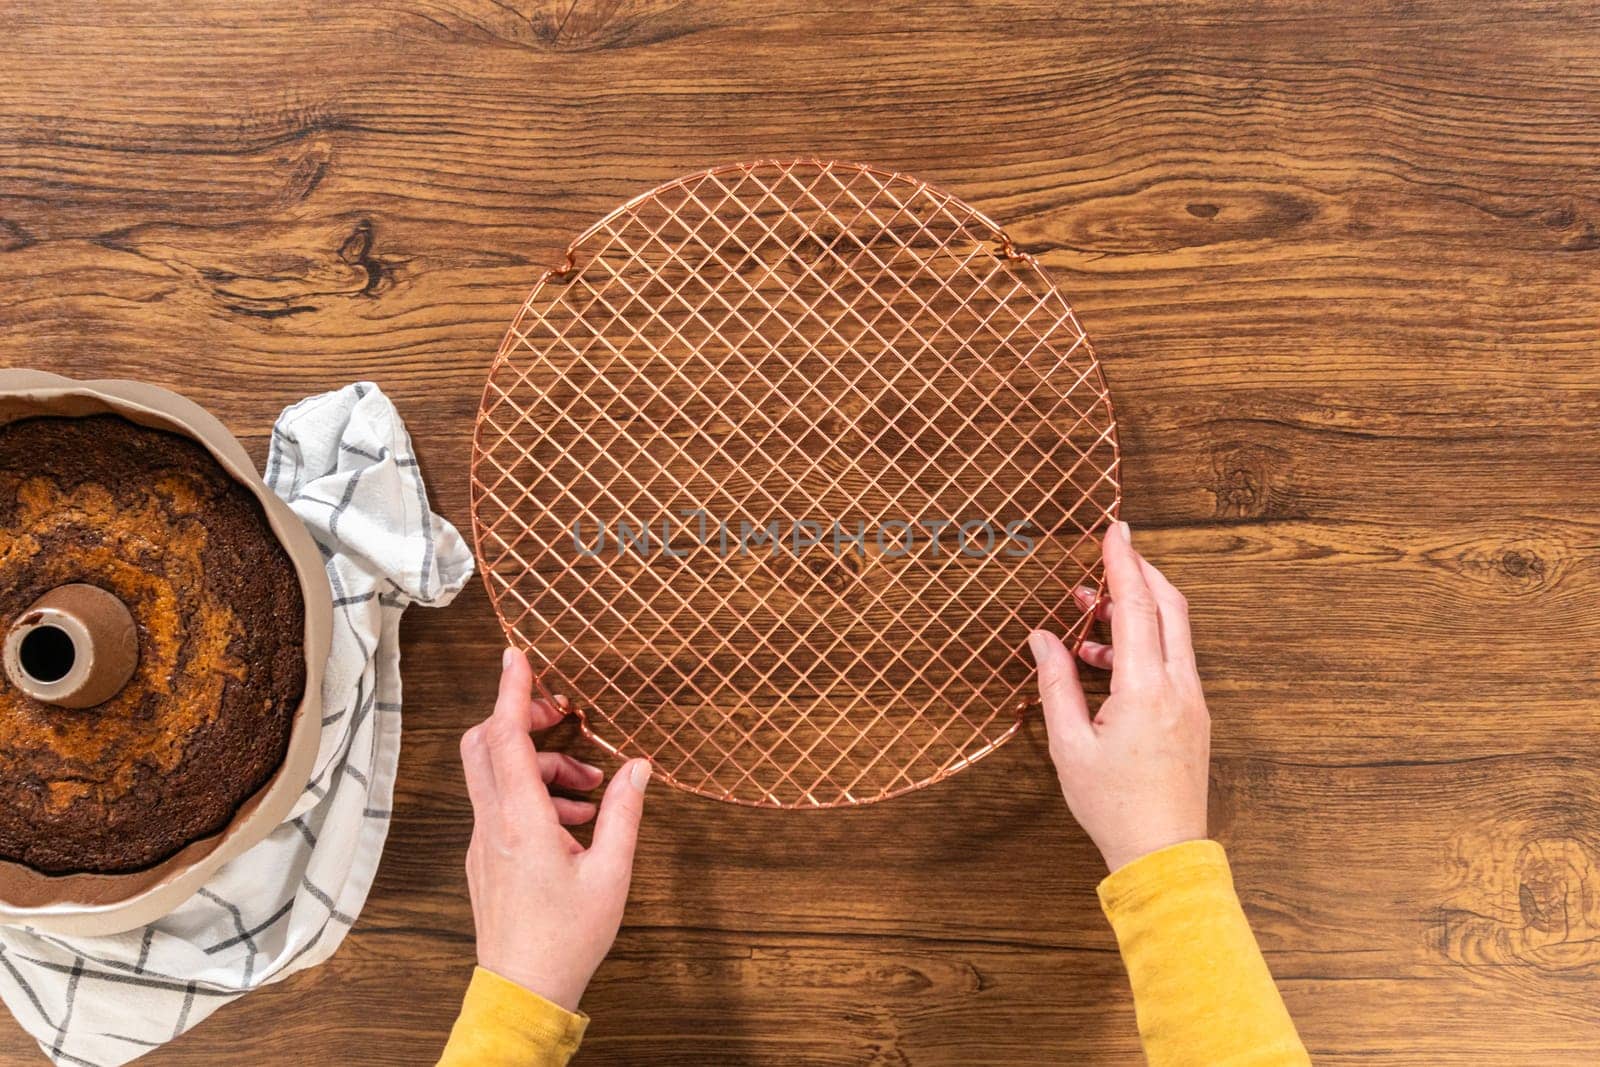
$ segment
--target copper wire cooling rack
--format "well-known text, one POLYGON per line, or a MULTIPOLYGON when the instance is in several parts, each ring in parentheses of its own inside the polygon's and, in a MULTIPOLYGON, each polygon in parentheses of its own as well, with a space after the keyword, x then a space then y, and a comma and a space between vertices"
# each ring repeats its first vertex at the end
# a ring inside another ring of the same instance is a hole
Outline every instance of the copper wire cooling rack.
POLYGON ((754 806, 819 807, 865 803, 933 783, 981 758, 1013 735, 1035 694, 1025 635, 1043 625, 1080 641, 1091 619, 1072 599, 1075 584, 1100 589, 1097 534, 1119 507, 1114 413, 1095 355, 1071 308, 1040 268, 982 213, 921 181, 861 165, 803 160, 723 166, 671 182, 623 204, 572 242, 563 265, 545 273, 517 315, 492 365, 477 422, 472 472, 475 545, 490 595, 511 641, 529 650, 544 695, 566 694, 590 738, 617 755, 651 757, 660 776, 693 793, 754 806))

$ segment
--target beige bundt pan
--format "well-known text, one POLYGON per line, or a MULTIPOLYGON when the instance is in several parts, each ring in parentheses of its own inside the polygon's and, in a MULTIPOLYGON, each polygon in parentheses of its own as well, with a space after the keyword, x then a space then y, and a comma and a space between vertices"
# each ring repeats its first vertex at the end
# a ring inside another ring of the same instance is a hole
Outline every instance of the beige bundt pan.
MULTIPOLYGON (((117 380, 78 381, 34 370, 0 370, 0 424, 35 415, 78 416, 111 413, 142 425, 181 434, 200 442, 231 475, 258 497, 270 525, 295 565, 305 604, 306 689, 293 724, 285 759, 275 774, 243 804, 223 831, 191 844, 162 863, 142 871, 116 875, 80 874, 48 876, 19 864, 0 862, 0 924, 23 924, 49 932, 77 935, 102 935, 128 930, 162 917, 193 894, 222 865, 258 843, 287 818, 311 774, 320 743, 322 679, 331 636, 332 616, 331 594, 320 551, 298 518, 262 481, 244 448, 215 417, 182 396, 147 384, 117 380)), ((19 645, 28 627, 55 621, 62 630, 78 636, 77 622, 116 636, 115 622, 96 621, 96 605, 68 600, 58 604, 37 604, 17 620, 0 620, 0 630, 11 631, 19 645)), ((116 641, 110 641, 103 657, 97 647, 93 658, 109 662, 94 670, 96 678, 62 678, 62 692, 89 690, 118 670, 116 641)), ((6 650, 14 670, 16 649, 6 650)))

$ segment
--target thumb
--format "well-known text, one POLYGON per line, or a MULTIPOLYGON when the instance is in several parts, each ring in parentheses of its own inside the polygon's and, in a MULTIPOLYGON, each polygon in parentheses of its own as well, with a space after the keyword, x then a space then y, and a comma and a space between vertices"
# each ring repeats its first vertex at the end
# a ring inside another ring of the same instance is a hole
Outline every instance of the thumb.
POLYGON ((603 796, 596 823, 590 855, 604 865, 611 876, 626 879, 630 876, 639 826, 642 817, 644 793, 652 773, 651 763, 643 758, 628 761, 614 776, 603 796))
POLYGON ((1092 739, 1093 732, 1086 700, 1078 676, 1073 656, 1058 637, 1044 630, 1036 630, 1029 634, 1028 643, 1038 668, 1040 694, 1053 757, 1060 751, 1068 751, 1092 739))

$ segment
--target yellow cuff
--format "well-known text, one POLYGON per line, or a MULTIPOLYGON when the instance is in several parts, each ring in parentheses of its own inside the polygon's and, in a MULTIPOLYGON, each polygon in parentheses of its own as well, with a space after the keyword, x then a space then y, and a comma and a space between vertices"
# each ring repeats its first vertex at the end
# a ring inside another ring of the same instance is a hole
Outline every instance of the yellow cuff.
POLYGON ((1175 844, 1148 854, 1130 862, 1109 875, 1098 886, 1098 895, 1106 915, 1114 920, 1117 913, 1141 906, 1155 893, 1218 882, 1231 893, 1233 889, 1231 873, 1223 847, 1217 841, 1202 839, 1175 844))
POLYGON ((502 1064, 523 1067, 563 1067, 577 1050, 590 1020, 586 1014, 569 1012, 541 996, 479 966, 474 973, 440 1065, 471 1064, 485 1067, 502 1064))
POLYGON ((1238 1067, 1309 1067, 1310 1063, 1239 903, 1223 848, 1212 840, 1195 840, 1164 848, 1125 865, 1099 884, 1099 898, 1115 933, 1127 969, 1146 1059, 1150 1067, 1192 1067, 1199 1064, 1238 1067))

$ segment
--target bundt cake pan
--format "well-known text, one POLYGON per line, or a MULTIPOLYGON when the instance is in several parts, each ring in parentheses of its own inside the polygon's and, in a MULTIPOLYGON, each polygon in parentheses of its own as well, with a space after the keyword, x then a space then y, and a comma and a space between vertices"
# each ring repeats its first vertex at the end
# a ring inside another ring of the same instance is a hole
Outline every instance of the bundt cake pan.
POLYGON ((285 758, 275 774, 243 804, 223 831, 194 842, 154 867, 132 873, 47 875, 17 863, 0 861, 0 923, 21 924, 49 932, 78 935, 103 935, 132 929, 167 914, 194 893, 220 867, 262 840, 288 817, 311 775, 320 743, 322 678, 333 626, 331 594, 320 550, 295 514, 263 482, 245 450, 220 421, 192 401, 159 387, 127 380, 78 381, 38 370, 0 370, 0 424, 32 416, 81 416, 111 413, 145 426, 179 433, 200 443, 235 478, 259 499, 270 526, 295 565, 305 605, 306 688, 294 719, 285 758))

